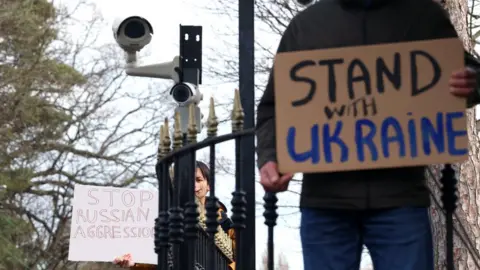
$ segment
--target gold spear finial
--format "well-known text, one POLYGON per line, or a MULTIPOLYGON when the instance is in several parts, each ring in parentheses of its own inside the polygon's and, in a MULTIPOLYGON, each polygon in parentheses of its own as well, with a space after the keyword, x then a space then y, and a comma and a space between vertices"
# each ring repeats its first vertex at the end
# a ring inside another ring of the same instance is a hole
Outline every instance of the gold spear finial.
POLYGON ((231 115, 232 119, 232 131, 234 132, 241 131, 243 128, 244 118, 244 114, 243 109, 241 103, 239 90, 237 89, 236 88, 234 98, 233 107, 231 115))
POLYGON ((189 107, 189 122, 187 134, 187 138, 189 143, 196 143, 197 141, 197 137, 196 139, 197 134, 196 117, 195 112, 195 108, 193 102, 189 107))
POLYGON ((164 130, 163 125, 160 126, 159 136, 159 140, 157 154, 157 159, 159 160, 163 157, 165 156, 163 148, 163 146, 164 130))
POLYGON ((165 156, 169 151, 170 153, 171 147, 171 143, 169 126, 169 122, 167 116, 164 120, 164 126, 163 124, 164 131, 163 148, 164 146, 165 156))
POLYGON ((218 128, 218 120, 216 116, 215 110, 214 99, 212 96, 210 99, 209 109, 209 113, 207 123, 207 136, 210 137, 215 137, 217 134, 218 128))
POLYGON ((183 145, 183 136, 181 128, 181 120, 180 113, 177 111, 174 116, 174 124, 173 143, 173 147, 174 151, 180 149, 183 145))
POLYGON ((170 138, 170 126, 168 122, 168 118, 166 117, 165 116, 165 120, 163 125, 165 137, 165 150, 166 148, 167 152, 170 152, 172 144, 172 140, 170 138))

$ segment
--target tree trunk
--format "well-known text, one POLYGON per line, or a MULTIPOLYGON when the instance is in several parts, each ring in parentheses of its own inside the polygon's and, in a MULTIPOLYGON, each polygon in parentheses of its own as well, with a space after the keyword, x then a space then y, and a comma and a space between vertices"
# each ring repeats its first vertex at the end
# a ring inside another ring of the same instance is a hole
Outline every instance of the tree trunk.
MULTIPOLYGON (((480 141, 478 132, 476 128, 474 108, 467 111, 468 132, 470 143, 470 157, 466 162, 456 165, 458 184, 458 191, 459 201, 454 220, 455 231, 454 236, 454 260, 456 265, 455 269, 460 270, 476 270, 480 269, 474 262, 479 261, 477 254, 480 247, 480 217, 479 213, 480 205, 480 150, 480 141), (474 245, 470 246, 469 242, 474 245)), ((441 203, 440 197, 441 193, 439 187, 440 171, 443 165, 435 165, 431 167, 433 175, 429 174, 429 185, 433 193, 433 201, 431 209, 431 214, 434 240, 435 254, 435 270, 441 270, 446 269, 445 236, 445 219, 441 209, 434 201, 441 203)), ((472 43, 468 34, 467 21, 467 13, 468 7, 467 0, 446 0, 444 6, 450 15, 451 20, 464 44, 465 48, 469 51, 473 50, 472 43)))

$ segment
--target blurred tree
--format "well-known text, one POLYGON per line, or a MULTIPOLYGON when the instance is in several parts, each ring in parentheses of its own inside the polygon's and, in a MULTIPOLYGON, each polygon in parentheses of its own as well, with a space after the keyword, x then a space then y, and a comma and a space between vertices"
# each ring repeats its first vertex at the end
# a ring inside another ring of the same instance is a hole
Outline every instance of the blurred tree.
POLYGON ((52 4, 47 1, 2 1, 0 16, 0 63, 0 184, 8 187, 8 193, 3 192, 0 219, 0 269, 20 269, 28 267, 29 246, 33 241, 33 227, 19 215, 4 203, 14 192, 28 188, 28 181, 34 173, 27 164, 40 153, 34 149, 38 146, 59 138, 65 122, 69 120, 69 116, 54 106, 51 101, 66 94, 75 85, 81 85, 84 81, 82 75, 70 67, 45 55, 46 48, 55 39, 57 32, 52 23, 55 19, 56 13, 52 4))
MULTIPOLYGON (((463 163, 456 164, 455 168, 458 172, 457 177, 459 179, 458 188, 459 201, 454 220, 455 233, 454 236, 454 260, 456 265, 455 269, 463 269, 467 270, 480 269, 480 259, 478 242, 480 238, 478 232, 480 231, 479 216, 479 211, 480 203, 477 197, 480 191, 480 175, 478 171, 480 167, 480 139, 478 131, 476 128, 475 110, 479 107, 467 110, 467 123, 470 146, 469 159, 463 163)), ((447 10, 460 38, 463 42, 466 50, 478 55, 474 50, 474 46, 476 43, 475 29, 478 28, 475 17, 478 17, 478 13, 476 1, 470 1, 470 8, 468 0, 446 0, 444 1, 437 1, 447 10)), ((443 166, 436 165, 432 165, 428 174, 429 185, 432 192, 432 197, 433 201, 431 209, 431 216, 435 247, 435 269, 446 269, 445 260, 446 260, 445 245, 445 220, 444 215, 440 206, 440 198, 441 194, 439 181, 440 177, 440 172, 443 166)))

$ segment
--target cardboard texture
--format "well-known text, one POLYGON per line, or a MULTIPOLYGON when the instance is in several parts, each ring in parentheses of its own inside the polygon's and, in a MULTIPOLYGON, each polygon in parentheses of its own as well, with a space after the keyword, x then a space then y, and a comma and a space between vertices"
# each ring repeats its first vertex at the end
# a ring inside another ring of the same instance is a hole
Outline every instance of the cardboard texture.
POLYGON ((465 160, 468 155, 468 141, 465 116, 466 100, 450 95, 448 83, 451 73, 464 67, 463 47, 458 38, 426 41, 284 53, 277 55, 274 66, 276 114, 276 138, 278 166, 281 172, 327 172, 424 165, 439 163, 451 163, 465 160))

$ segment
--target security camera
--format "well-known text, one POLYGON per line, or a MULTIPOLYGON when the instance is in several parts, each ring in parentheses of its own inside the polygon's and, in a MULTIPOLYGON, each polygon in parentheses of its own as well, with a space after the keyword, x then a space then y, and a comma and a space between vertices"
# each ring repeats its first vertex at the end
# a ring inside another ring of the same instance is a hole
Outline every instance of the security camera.
POLYGON ((136 53, 142 49, 151 42, 152 37, 153 33, 153 29, 150 23, 145 18, 138 16, 131 16, 126 18, 118 18, 114 21, 112 29, 113 31, 114 37, 119 46, 127 53, 136 53))
POLYGON ((125 70, 126 74, 130 76, 156 78, 169 79, 174 80, 175 83, 179 82, 180 78, 179 73, 177 70, 180 65, 180 60, 178 56, 174 57, 172 61, 164 63, 160 63, 144 65, 138 65, 137 60, 137 52, 150 43, 153 35, 153 29, 150 23, 145 18, 138 16, 131 16, 126 18, 118 18, 114 21, 113 28, 114 37, 119 46, 125 51, 126 57, 126 63, 125 70))
POLYGON ((192 103, 196 105, 202 100, 203 100, 203 96, 200 92, 198 86, 195 85, 190 83, 181 82, 176 84, 171 88, 170 94, 174 100, 176 102, 181 106, 186 106, 192 104, 192 103))

